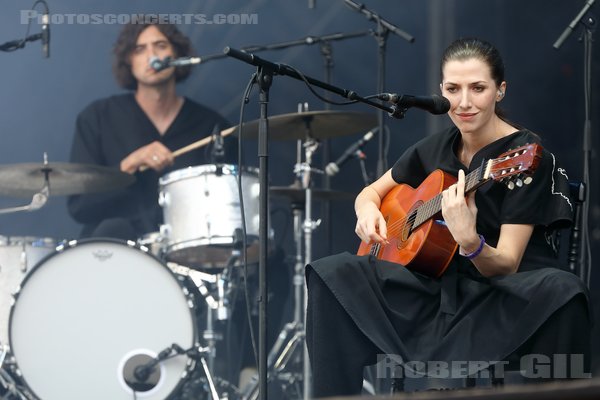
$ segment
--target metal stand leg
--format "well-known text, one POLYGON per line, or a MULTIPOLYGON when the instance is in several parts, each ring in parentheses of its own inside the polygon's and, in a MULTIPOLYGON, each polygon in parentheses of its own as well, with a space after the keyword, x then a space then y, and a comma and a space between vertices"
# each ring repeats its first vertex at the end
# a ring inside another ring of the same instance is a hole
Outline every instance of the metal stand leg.
MULTIPOLYGON (((315 171, 310 167, 312 155, 318 146, 313 140, 305 144, 306 163, 298 163, 295 169, 305 193, 304 203, 293 203, 292 208, 294 224, 294 239, 296 246, 296 252, 293 281, 294 291, 294 316, 293 321, 285 325, 267 358, 267 364, 269 375, 269 382, 278 382, 284 388, 295 388, 297 396, 292 398, 309 400, 312 396, 312 387, 310 366, 307 349, 305 343, 305 328, 306 288, 304 274, 305 265, 311 261, 312 253, 312 231, 318 227, 321 221, 312 221, 312 194, 310 186, 310 174, 315 171)), ((258 398, 258 386, 254 385, 243 395, 242 400, 254 400, 258 398)))

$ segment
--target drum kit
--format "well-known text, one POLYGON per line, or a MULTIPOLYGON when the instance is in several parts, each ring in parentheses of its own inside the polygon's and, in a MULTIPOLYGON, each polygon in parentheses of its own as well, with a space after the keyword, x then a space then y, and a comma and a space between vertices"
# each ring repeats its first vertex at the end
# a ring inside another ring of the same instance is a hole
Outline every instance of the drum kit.
MULTIPOLYGON (((59 241, 49 238, 0 236, 0 398, 25 400, 112 399, 233 399, 248 400, 257 398, 258 384, 242 390, 214 375, 215 347, 220 335, 213 323, 229 318, 228 302, 235 287, 232 275, 241 265, 243 242, 247 243, 247 263, 256 263, 258 258, 258 206, 259 184, 256 170, 224 164, 194 166, 168 173, 159 179, 159 200, 165 221, 159 230, 133 241, 102 239, 59 241), (241 173, 244 209, 241 213, 237 178, 241 173), (247 237, 241 240, 243 218, 247 237), (206 315, 206 323, 199 324, 199 315, 206 315)), ((353 198, 345 192, 311 188, 312 158, 320 139, 363 132, 376 125, 376 117, 367 114, 329 111, 278 115, 269 119, 271 140, 294 139, 305 149, 304 162, 299 151, 294 171, 297 177, 295 185, 270 187, 271 195, 289 199, 292 205, 296 251, 294 274, 294 318, 284 328, 269 356, 270 378, 285 388, 308 378, 291 364, 305 359, 298 350, 304 348, 304 266, 311 258, 310 233, 319 225, 311 217, 310 204, 313 198, 328 201, 353 198)), ((49 196, 62 196, 116 190, 131 184, 134 178, 115 169, 91 165, 49 162, 45 156, 42 164, 29 163, 0 166, 0 196, 33 198, 29 205, 0 210, 0 214, 42 208, 49 196)), ((244 124, 243 137, 255 138, 259 123, 255 121, 244 124)), ((302 398, 302 390, 285 393, 285 398, 302 398)))

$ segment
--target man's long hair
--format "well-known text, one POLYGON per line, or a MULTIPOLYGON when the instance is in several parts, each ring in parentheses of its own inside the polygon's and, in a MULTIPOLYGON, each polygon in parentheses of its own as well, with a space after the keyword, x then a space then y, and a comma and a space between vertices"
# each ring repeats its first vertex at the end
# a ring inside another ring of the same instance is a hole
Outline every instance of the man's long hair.
MULTIPOLYGON (((178 30, 176 26, 170 23, 158 23, 158 21, 145 20, 138 22, 133 22, 125 25, 116 41, 113 50, 114 59, 113 64, 113 72, 118 83, 122 88, 133 90, 137 89, 137 81, 132 73, 130 59, 138 38, 142 31, 151 26, 156 26, 166 37, 173 47, 175 52, 175 57, 186 57, 191 56, 192 49, 190 40, 178 30)), ((190 65, 185 67, 177 67, 175 71, 176 82, 184 81, 189 75, 191 69, 190 65)))

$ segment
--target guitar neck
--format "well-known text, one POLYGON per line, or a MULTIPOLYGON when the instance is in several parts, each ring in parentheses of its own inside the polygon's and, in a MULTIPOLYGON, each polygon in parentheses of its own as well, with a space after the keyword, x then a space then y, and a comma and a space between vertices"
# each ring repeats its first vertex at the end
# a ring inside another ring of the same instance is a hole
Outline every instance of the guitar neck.
MULTIPOLYGON (((412 227, 413 230, 441 211, 442 192, 441 192, 415 209, 416 214, 413 226, 412 227)), ((480 166, 465 177, 465 195, 475 190, 489 180, 487 176, 488 162, 484 160, 480 166)))

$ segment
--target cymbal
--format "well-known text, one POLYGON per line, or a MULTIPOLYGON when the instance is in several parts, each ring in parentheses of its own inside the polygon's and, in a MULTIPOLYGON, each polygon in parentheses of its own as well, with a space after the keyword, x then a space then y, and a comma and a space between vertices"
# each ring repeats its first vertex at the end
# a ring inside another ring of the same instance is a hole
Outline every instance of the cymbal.
MULTIPOLYGON (((294 203, 305 203, 305 190, 295 185, 289 186, 274 186, 270 187, 270 194, 276 197, 284 197, 289 199, 294 203)), ((321 189, 311 188, 311 195, 313 199, 320 200, 333 201, 350 200, 355 198, 355 195, 351 193, 327 189, 321 189)))
MULTIPOLYGON (((359 112, 354 112, 327 110, 325 111, 310 111, 299 113, 282 114, 268 117, 268 121, 269 139, 276 140, 294 140, 310 138, 321 139, 345 135, 350 135, 368 131, 377 125, 377 115, 359 112)), ((258 137, 258 132, 259 120, 254 120, 243 124, 243 137, 253 139, 258 137)), ((239 127, 237 127, 235 133, 237 135, 239 131, 239 127)))
POLYGON ((0 165, 0 195, 16 197, 30 197, 39 192, 44 186, 46 174, 47 174, 51 195, 68 195, 101 192, 128 186, 135 180, 133 176, 112 168, 94 165, 56 162, 44 164, 40 163, 27 163, 4 165, 0 165))

